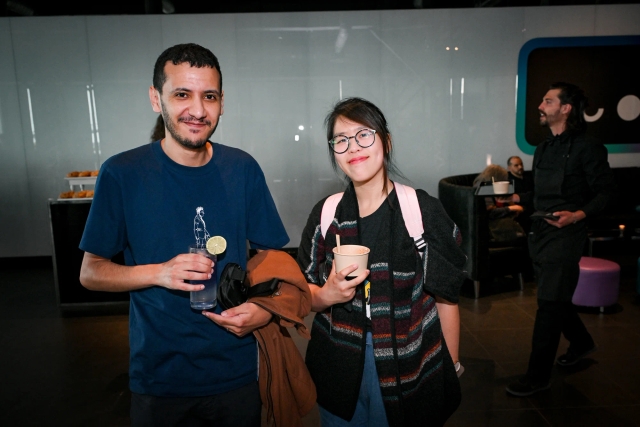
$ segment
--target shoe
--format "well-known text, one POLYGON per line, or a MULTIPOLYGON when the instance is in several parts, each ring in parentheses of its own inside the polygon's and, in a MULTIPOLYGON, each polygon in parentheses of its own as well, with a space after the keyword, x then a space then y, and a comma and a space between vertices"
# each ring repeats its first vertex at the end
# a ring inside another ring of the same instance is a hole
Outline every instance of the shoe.
POLYGON ((570 347, 566 353, 560 356, 556 359, 556 363, 560 366, 565 367, 575 365, 579 360, 583 358, 589 354, 593 353, 597 348, 594 344, 588 350, 580 352, 574 351, 570 347))
POLYGON ((552 386, 549 382, 542 384, 534 384, 526 376, 521 378, 516 382, 511 384, 506 387, 506 392, 512 396, 521 397, 525 397, 530 396, 536 393, 542 391, 547 390, 552 386))

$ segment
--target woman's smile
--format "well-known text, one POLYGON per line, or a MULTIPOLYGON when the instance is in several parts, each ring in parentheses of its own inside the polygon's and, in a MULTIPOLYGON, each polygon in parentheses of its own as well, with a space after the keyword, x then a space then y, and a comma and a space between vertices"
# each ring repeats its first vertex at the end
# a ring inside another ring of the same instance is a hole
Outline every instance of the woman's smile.
POLYGON ((361 163, 367 160, 368 158, 368 156, 358 156, 349 160, 348 163, 352 165, 361 163))

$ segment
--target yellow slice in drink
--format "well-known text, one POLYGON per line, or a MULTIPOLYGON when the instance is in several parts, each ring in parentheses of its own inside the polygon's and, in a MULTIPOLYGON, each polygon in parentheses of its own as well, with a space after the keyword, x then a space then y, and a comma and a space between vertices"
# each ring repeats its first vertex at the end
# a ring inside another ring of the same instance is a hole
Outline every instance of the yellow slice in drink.
POLYGON ((208 252, 214 255, 217 255, 222 253, 226 250, 227 244, 226 240, 221 236, 213 236, 207 240, 206 244, 206 248, 208 252))

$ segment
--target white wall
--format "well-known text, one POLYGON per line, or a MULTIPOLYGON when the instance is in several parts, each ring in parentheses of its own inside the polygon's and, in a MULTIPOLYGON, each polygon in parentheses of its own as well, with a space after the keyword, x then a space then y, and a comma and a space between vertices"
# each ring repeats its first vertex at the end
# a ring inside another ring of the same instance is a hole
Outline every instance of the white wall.
MULTIPOLYGON (((489 153, 497 163, 505 163, 509 155, 520 154, 515 141, 515 91, 518 53, 524 42, 537 37, 640 34, 640 5, 561 7, 214 15, 0 18, 0 257, 51 255, 51 248, 46 201, 66 189, 65 174, 72 170, 94 169, 112 154, 146 143, 155 119, 147 95, 155 59, 166 46, 193 41, 211 49, 220 59, 224 79, 225 113, 213 140, 247 150, 260 162, 291 239, 290 246, 297 245, 310 208, 324 195, 340 190, 341 183, 330 168, 322 125, 325 114, 339 97, 358 96, 370 99, 384 110, 391 127, 399 167, 414 185, 436 194, 438 180, 444 176, 481 171, 489 153), (94 91, 99 133, 92 133, 86 92, 94 91)), ((639 166, 640 154, 610 154, 611 166, 639 166)), ((531 156, 522 155, 526 168, 530 168, 531 156)))

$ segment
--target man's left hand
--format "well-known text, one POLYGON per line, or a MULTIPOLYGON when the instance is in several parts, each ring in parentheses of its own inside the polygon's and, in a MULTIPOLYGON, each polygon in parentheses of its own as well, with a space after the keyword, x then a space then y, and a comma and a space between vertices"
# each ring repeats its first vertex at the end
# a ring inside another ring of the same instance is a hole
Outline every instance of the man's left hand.
POLYGON ((211 320, 229 332, 241 337, 267 324, 272 319, 272 314, 254 303, 246 302, 238 306, 225 311, 219 315, 211 312, 203 311, 203 315, 211 320))
POLYGON ((554 226, 558 228, 562 228, 575 223, 585 218, 586 215, 581 210, 575 212, 565 211, 561 211, 553 212, 553 215, 558 217, 558 219, 554 220, 544 219, 547 223, 554 226))

